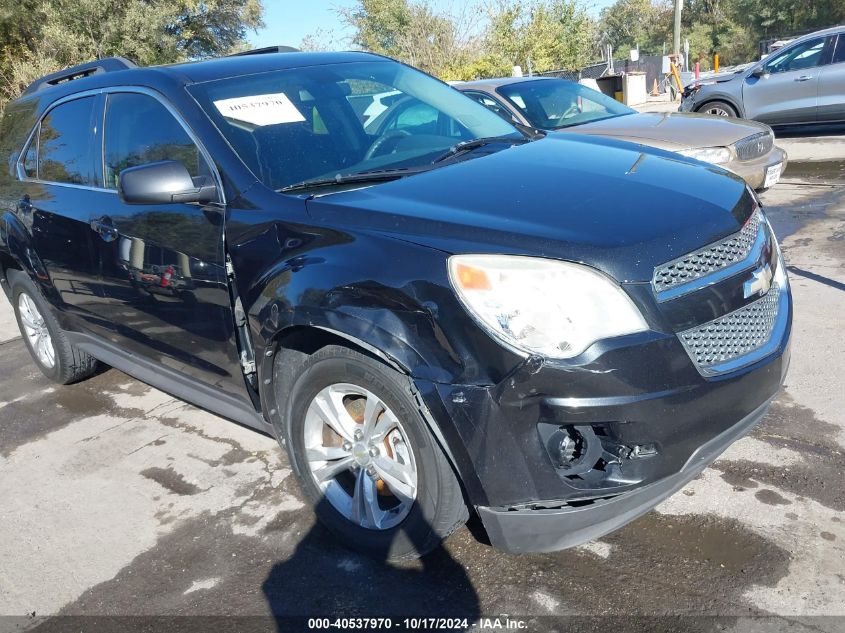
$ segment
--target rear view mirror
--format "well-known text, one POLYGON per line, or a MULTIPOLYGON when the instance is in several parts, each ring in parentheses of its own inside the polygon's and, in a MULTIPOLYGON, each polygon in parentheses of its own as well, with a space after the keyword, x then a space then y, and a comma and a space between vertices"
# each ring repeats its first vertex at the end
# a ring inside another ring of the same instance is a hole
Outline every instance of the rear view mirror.
POLYGON ((125 169, 119 173, 119 193, 122 201, 129 204, 211 203, 218 200, 217 189, 210 178, 203 176, 192 178, 185 166, 177 161, 159 161, 125 169))

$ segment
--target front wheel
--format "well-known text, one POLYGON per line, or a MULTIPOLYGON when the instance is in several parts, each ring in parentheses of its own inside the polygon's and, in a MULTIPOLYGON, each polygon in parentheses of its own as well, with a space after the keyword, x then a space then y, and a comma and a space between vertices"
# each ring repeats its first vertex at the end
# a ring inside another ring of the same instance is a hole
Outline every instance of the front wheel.
POLYGON ((711 101, 700 108, 698 112, 717 116, 737 118, 737 112, 735 108, 729 104, 721 101, 711 101))
POLYGON ((286 433, 290 457, 305 494, 314 504, 318 518, 347 545, 382 559, 411 559, 428 553, 466 521, 468 514, 459 483, 442 450, 430 432, 417 404, 413 384, 407 377, 362 354, 344 347, 327 346, 307 359, 289 394, 276 394, 280 401, 290 402, 286 433))

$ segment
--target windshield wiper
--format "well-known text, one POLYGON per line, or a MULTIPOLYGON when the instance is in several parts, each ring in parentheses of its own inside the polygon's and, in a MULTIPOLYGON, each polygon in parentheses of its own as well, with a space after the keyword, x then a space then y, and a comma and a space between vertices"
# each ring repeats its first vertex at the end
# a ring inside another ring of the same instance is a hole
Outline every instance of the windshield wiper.
POLYGON ((445 152, 433 160, 431 164, 435 164, 464 153, 487 145, 499 143, 508 143, 514 145, 526 143, 532 139, 525 137, 514 137, 510 135, 505 136, 484 137, 462 141, 454 145, 445 152))
POLYGON ((570 127, 574 127, 588 123, 606 120, 630 115, 636 113, 635 111, 622 113, 610 114, 607 116, 601 116, 594 118, 586 119, 572 123, 567 123, 560 125, 551 127, 550 129, 555 130, 565 129, 570 127))
POLYGON ((347 184, 377 182, 383 182, 397 179, 427 170, 429 168, 400 168, 394 169, 375 170, 345 174, 339 173, 332 177, 310 179, 286 186, 277 190, 279 192, 289 192, 315 188, 347 184))

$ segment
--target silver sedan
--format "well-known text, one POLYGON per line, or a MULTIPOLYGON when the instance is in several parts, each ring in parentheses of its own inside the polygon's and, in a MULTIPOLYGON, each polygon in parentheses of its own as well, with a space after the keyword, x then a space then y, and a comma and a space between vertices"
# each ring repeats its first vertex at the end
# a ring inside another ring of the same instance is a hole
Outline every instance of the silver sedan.
POLYGON ((774 144, 774 135, 770 127, 761 123, 700 114, 660 113, 640 113, 599 92, 582 85, 561 79, 530 77, 526 78, 505 78, 453 83, 453 87, 506 118, 534 128, 572 133, 611 137, 671 151, 725 168, 741 177, 754 189, 765 189, 774 185, 779 179, 787 163, 787 154, 774 144))

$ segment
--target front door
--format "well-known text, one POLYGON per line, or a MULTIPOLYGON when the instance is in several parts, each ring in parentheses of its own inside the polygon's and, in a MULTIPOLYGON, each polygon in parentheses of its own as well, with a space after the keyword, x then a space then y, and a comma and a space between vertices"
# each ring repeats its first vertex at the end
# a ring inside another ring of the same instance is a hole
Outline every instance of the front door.
POLYGON ((845 121, 845 33, 839 33, 831 60, 831 63, 822 67, 819 79, 818 100, 818 120, 825 123, 845 121))
POLYGON ((774 54, 761 66, 766 73, 758 78, 750 74, 745 77, 743 89, 743 101, 746 117, 758 120, 771 125, 778 125, 814 122, 817 118, 818 96, 818 84, 821 67, 827 48, 829 38, 821 37, 811 39, 774 54))
MULTIPOLYGON (((223 240, 224 218, 222 205, 181 204, 128 205, 117 194, 105 195, 91 222, 97 226, 105 310, 113 328, 111 338, 123 348, 234 395, 244 395, 244 386, 234 336, 234 325, 227 280, 223 240)), ((126 168, 163 160, 182 161, 193 177, 214 176, 210 165, 180 119, 158 98, 147 92, 111 92, 105 95, 103 154, 103 176, 106 189, 116 190, 120 172, 126 168)))

